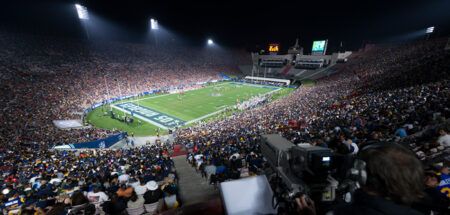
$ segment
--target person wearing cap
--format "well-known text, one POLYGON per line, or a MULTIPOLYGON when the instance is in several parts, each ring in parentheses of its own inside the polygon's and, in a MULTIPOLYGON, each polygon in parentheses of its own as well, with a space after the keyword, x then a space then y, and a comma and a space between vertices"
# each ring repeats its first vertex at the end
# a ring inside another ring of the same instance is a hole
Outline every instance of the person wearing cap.
POLYGON ((156 181, 150 181, 145 184, 147 190, 144 194, 145 204, 151 204, 159 201, 163 196, 163 194, 156 181))

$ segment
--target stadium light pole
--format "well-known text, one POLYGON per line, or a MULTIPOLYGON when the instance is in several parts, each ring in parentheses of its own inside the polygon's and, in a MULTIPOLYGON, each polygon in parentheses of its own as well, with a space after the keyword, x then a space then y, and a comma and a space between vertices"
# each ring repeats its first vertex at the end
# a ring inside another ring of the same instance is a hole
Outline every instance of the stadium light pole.
POLYGON ((155 42, 155 46, 158 46, 157 33, 159 29, 159 24, 157 20, 153 18, 151 18, 150 21, 150 25, 151 33, 152 31, 154 36, 155 42))
POLYGON ((89 19, 89 15, 88 11, 86 7, 79 4, 75 4, 75 8, 77 12, 79 18, 81 22, 86 33, 87 38, 89 41, 90 37, 90 36, 87 24, 88 24, 87 22, 89 19))
POLYGON ((107 93, 108 98, 110 98, 109 89, 106 79, 106 74, 104 74, 104 80, 107 93))
POLYGON ((122 95, 120 86, 119 81, 117 78, 115 80, 117 84, 119 92, 119 97, 123 96, 122 95))
MULTIPOLYGON (((107 102, 109 103, 109 99, 111 98, 109 90, 109 88, 106 78, 106 76, 108 75, 104 74, 104 80, 107 93, 108 98, 107 96, 106 101, 107 102)), ((112 107, 110 104, 110 111, 112 111, 112 107)))
POLYGON ((427 39, 428 40, 430 36, 434 31, 435 27, 434 26, 430 26, 432 27, 429 27, 426 29, 427 39))

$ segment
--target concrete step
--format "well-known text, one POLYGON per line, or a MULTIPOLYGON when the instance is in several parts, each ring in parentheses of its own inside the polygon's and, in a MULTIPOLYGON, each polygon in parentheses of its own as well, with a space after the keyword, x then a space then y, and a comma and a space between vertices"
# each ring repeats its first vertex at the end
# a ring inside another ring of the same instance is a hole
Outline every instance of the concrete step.
POLYGON ((200 173, 195 171, 195 170, 186 160, 186 156, 178 156, 173 158, 179 179, 179 188, 180 197, 184 206, 207 201, 219 197, 219 191, 214 189, 213 185, 209 185, 208 181, 204 178, 202 178, 200 173))

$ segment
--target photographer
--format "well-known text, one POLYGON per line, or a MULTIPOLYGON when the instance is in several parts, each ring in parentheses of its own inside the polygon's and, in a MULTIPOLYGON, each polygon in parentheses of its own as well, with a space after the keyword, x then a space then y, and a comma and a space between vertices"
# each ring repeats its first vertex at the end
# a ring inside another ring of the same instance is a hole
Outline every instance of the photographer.
MULTIPOLYGON (((425 195, 423 191, 423 182, 424 174, 422 166, 420 162, 409 150, 398 145, 385 144, 381 145, 375 144, 375 146, 369 146, 362 150, 359 155, 359 159, 365 162, 365 171, 367 175, 366 179, 360 180, 361 188, 356 191, 353 196, 353 202, 349 204, 338 205, 331 211, 326 214, 330 215, 391 215, 417 215, 421 213, 409 207, 412 203, 417 202, 425 195)), ((315 214, 314 202, 303 196, 296 199, 299 214, 315 214)))

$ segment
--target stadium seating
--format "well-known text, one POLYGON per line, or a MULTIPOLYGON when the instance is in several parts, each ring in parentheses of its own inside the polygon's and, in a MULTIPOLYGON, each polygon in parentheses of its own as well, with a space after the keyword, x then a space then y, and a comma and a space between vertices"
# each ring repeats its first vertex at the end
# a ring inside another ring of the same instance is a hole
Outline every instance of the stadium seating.
MULTIPOLYGON (((2 70, 0 86, 2 90, 1 106, 4 111, 0 115, 5 124, 0 129, 0 141, 14 145, 22 143, 41 143, 43 147, 88 141, 103 138, 115 132, 101 129, 82 129, 66 131, 58 129, 53 126, 52 120, 71 119, 81 119, 84 110, 94 103, 98 103, 108 98, 126 95, 132 95, 143 92, 157 89, 168 90, 175 87, 180 88, 186 88, 193 84, 221 78, 221 73, 226 72, 233 75, 236 71, 235 62, 241 61, 227 56, 235 56, 228 51, 209 53, 203 50, 196 50, 190 47, 171 47, 154 49, 156 47, 113 42, 86 43, 82 41, 4 33, 0 33, 0 44, 3 48, 0 60, 0 66, 2 70)), ((242 56, 237 50, 236 56, 242 56)))
POLYGON ((0 164, 0 174, 3 178, 2 193, 7 197, 0 199, 2 204, 14 197, 22 196, 44 210, 51 211, 56 209, 55 198, 65 197, 71 200, 60 204, 74 209, 89 202, 82 193, 97 188, 105 192, 111 204, 130 214, 142 214, 149 205, 133 209, 126 209, 129 194, 138 189, 146 189, 147 196, 162 199, 164 193, 177 200, 177 176, 170 156, 173 151, 178 155, 186 153, 184 146, 189 150, 188 161, 210 179, 212 184, 263 173, 264 161, 259 146, 261 133, 279 133, 294 143, 304 143, 331 148, 338 154, 354 156, 359 147, 381 141, 397 142, 410 148, 423 162, 425 167, 440 172, 434 165, 448 159, 450 144, 446 142, 450 131, 450 53, 444 50, 446 39, 434 39, 403 44, 374 45, 371 49, 357 54, 345 64, 336 65, 334 72, 317 80, 314 86, 302 86, 286 97, 267 102, 269 98, 255 101, 246 108, 223 119, 176 130, 174 143, 176 147, 164 146, 145 146, 134 148, 87 150, 75 152, 49 150, 52 145, 79 142, 96 139, 117 132, 94 128, 74 130, 57 130, 52 124, 52 119, 69 119, 82 117, 80 112, 93 103, 100 102, 108 97, 133 94, 152 89, 171 89, 175 87, 188 87, 194 83, 211 80, 221 77, 221 72, 226 71, 237 74, 236 63, 241 59, 233 59, 230 53, 211 54, 191 47, 169 47, 156 50, 148 45, 104 42, 93 44, 72 40, 1 33, 0 38, 0 68, 2 72, 0 79, 0 124, 0 164), (160 185, 151 190, 146 183, 156 181, 160 185), (73 199, 74 193, 78 193, 79 199, 73 199))
POLYGON ((314 87, 302 87, 287 97, 249 111, 236 114, 229 118, 204 125, 178 130, 176 143, 194 147, 191 162, 201 164, 199 168, 207 168, 203 164, 211 161, 216 168, 225 166, 225 178, 233 178, 248 167, 253 175, 258 173, 261 166, 259 160, 261 156, 258 149, 258 133, 280 133, 294 143, 305 143, 332 148, 335 152, 345 154, 352 153, 356 146, 361 146, 378 141, 395 141, 410 147, 425 164, 441 162, 450 152, 450 147, 436 143, 440 137, 436 130, 442 129, 448 132, 450 123, 449 119, 450 85, 449 78, 450 53, 444 50, 445 39, 411 43, 373 46, 368 52, 359 53, 346 64, 338 65, 333 73, 318 80, 314 87), (406 128, 409 137, 401 137, 397 135, 397 129, 406 128), (238 161, 233 162, 233 155, 238 161))

